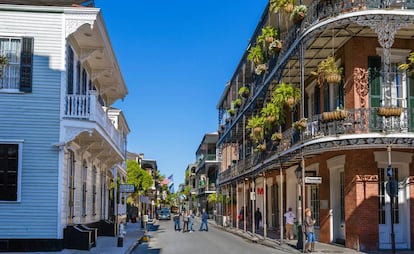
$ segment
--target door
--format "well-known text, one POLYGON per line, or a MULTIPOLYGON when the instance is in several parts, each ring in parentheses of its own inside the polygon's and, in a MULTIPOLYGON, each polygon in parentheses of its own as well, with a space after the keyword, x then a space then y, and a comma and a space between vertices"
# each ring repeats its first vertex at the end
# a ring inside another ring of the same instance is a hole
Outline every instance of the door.
POLYGON ((343 166, 339 166, 338 168, 334 168, 330 169, 330 185, 331 217, 331 241, 341 244, 344 244, 346 239, 345 230, 345 183, 344 170, 343 166))
MULTIPOLYGON (((410 223, 408 214, 409 208, 407 204, 406 193, 406 188, 399 188, 398 196, 393 199, 393 203, 394 207, 391 213, 391 199, 386 190, 386 185, 388 181, 386 166, 378 169, 379 195, 379 249, 392 249, 391 240, 392 225, 391 222, 391 216, 394 216, 394 226, 395 243, 396 249, 404 249, 408 248, 408 239, 407 226, 410 223)), ((392 168, 394 176, 397 181, 401 182, 401 175, 406 175, 397 167, 392 168)))

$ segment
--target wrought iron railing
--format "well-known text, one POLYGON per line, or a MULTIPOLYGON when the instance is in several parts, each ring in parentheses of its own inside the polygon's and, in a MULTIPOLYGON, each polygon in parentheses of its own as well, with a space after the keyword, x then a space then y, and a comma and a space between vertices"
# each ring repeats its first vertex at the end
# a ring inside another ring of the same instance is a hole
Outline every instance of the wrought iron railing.
POLYGON ((347 110, 341 115, 335 116, 336 111, 332 111, 333 115, 330 120, 322 114, 315 115, 307 119, 306 129, 300 131, 290 128, 282 133, 282 138, 277 144, 270 142, 267 143, 268 148, 266 152, 261 153, 257 152, 245 158, 238 161, 222 172, 218 176, 219 183, 243 175, 252 171, 254 166, 277 153, 282 153, 292 148, 297 145, 305 143, 312 140, 314 141, 326 137, 338 137, 342 135, 346 135, 374 133, 406 133, 411 131, 409 123, 409 116, 414 114, 414 108, 410 111, 406 108, 393 108, 396 110, 401 110, 400 116, 381 116, 379 113, 379 108, 360 108, 358 109, 347 110))

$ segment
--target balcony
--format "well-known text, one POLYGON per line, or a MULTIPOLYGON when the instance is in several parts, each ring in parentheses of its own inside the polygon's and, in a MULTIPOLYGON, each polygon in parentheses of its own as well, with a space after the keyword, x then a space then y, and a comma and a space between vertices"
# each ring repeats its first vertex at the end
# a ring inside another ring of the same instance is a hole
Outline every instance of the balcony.
MULTIPOLYGON (((321 149, 335 150, 348 149, 347 145, 358 146, 370 146, 375 145, 374 137, 382 137, 382 134, 391 134, 395 136, 404 137, 404 133, 411 137, 414 126, 414 121, 410 121, 409 116, 414 115, 414 109, 402 108, 398 108, 402 113, 398 116, 382 116, 380 108, 376 107, 372 108, 364 108, 345 110, 346 114, 341 117, 332 117, 332 119, 328 119, 325 114, 317 114, 307 119, 306 128, 301 131, 290 128, 283 132, 281 140, 277 143, 270 141, 266 143, 267 148, 265 152, 256 152, 238 161, 219 174, 218 179, 219 184, 232 179, 243 177, 251 173, 256 170, 256 166, 261 162, 265 163, 270 161, 273 156, 287 156, 285 161, 290 160, 295 161, 296 151, 300 147, 309 144, 323 143, 329 141, 334 141, 338 144, 334 147, 327 147, 321 146, 321 149), (371 139, 372 143, 363 141, 364 138, 371 139), (348 139, 350 142, 343 143, 341 142, 348 139)), ((315 153, 321 152, 314 149, 315 153)))
POLYGON ((70 120, 80 120, 92 122, 96 123, 106 133, 106 137, 110 139, 115 144, 117 149, 124 155, 126 151, 125 141, 121 132, 115 128, 114 124, 108 117, 107 112, 107 108, 102 107, 99 103, 96 95, 94 91, 89 91, 90 95, 66 95, 65 99, 64 112, 64 118, 70 120))

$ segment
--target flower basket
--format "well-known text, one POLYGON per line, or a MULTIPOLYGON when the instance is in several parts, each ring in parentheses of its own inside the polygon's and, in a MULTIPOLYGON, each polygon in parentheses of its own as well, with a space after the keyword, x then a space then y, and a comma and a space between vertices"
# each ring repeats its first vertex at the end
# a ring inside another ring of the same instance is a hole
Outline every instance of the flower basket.
POLYGON ((302 131, 306 129, 307 127, 307 121, 306 119, 302 119, 298 121, 297 121, 292 124, 292 127, 297 130, 302 131))
POLYGON ((291 3, 287 3, 284 7, 284 11, 289 14, 292 13, 293 9, 294 9, 294 5, 291 3))
POLYGON ((330 74, 326 74, 326 81, 331 84, 339 84, 341 81, 341 75, 338 73, 328 73, 330 74))
POLYGON ((379 116, 390 117, 398 117, 400 116, 402 112, 402 108, 400 107, 379 107, 377 113, 379 116))
POLYGON ((301 23, 305 16, 305 13, 301 12, 300 12, 296 14, 292 17, 292 21, 296 24, 301 24, 301 23))

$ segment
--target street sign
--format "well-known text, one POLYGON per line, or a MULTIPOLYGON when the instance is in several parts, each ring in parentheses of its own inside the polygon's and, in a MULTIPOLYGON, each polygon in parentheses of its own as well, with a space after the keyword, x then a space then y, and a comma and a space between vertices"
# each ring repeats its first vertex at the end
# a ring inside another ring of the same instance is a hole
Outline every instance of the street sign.
POLYGON ((388 181, 386 184, 386 188, 387 194, 391 197, 397 197, 398 195, 398 189, 399 191, 398 183, 397 181, 393 179, 393 180, 388 181))
POLYGON ((322 182, 322 177, 311 177, 307 176, 309 177, 305 177, 305 183, 308 184, 321 184, 322 182))
POLYGON ((392 173, 393 174, 391 165, 388 165, 387 170, 387 175, 388 177, 392 177, 392 173))
POLYGON ((135 192, 135 190, 134 185, 130 184, 120 184, 119 187, 119 191, 122 192, 127 193, 131 193, 135 192))

